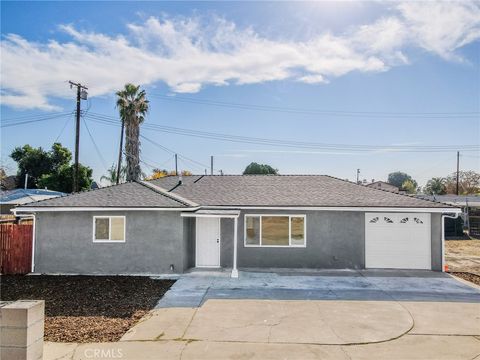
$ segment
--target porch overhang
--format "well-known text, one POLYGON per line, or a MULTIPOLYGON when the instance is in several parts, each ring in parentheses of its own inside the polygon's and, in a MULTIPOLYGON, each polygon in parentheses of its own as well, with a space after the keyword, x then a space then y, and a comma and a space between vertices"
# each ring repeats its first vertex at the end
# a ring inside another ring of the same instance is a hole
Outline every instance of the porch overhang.
POLYGON ((234 220, 233 239, 234 240, 233 247, 233 264, 231 276, 233 278, 238 278, 237 260, 238 232, 238 219, 240 215, 240 210, 235 210, 231 209, 227 210, 221 209, 200 209, 193 212, 182 212, 181 215, 182 217, 199 218, 228 218, 234 220))
POLYGON ((183 217, 203 217, 226 218, 230 218, 234 219, 239 217, 240 215, 240 210, 215 210, 211 209, 207 210, 205 209, 201 209, 193 212, 182 212, 181 215, 183 217))

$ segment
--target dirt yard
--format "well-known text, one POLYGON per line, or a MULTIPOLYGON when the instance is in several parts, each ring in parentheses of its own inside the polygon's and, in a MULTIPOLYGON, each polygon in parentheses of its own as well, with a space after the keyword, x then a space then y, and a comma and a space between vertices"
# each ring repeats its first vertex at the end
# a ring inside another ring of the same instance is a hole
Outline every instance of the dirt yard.
POLYGON ((22 299, 44 299, 46 307, 45 332, 45 340, 57 342, 101 342, 118 341, 120 337, 153 307, 174 282, 169 280, 156 280, 146 277, 102 276, 19 276, 1 275, 0 280, 0 300, 7 301, 22 299))
POLYGON ((461 277, 478 285, 480 285, 480 240, 475 240, 449 240, 445 241, 445 260, 450 272, 457 276, 461 277))

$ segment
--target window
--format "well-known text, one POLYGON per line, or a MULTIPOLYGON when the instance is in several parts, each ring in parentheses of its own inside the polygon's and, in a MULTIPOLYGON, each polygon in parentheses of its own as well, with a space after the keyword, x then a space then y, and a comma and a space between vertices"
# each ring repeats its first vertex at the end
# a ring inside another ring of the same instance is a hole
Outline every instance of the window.
POLYGON ((306 237, 306 226, 305 215, 245 215, 245 234, 244 245, 247 247, 251 246, 278 247, 305 247, 306 237))
POLYGON ((93 216, 93 242, 125 242, 125 216, 93 216))

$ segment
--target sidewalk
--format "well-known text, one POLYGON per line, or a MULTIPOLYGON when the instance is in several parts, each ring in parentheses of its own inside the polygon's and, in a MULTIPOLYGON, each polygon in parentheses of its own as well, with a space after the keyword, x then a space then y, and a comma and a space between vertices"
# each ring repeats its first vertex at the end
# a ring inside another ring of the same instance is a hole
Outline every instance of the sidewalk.
POLYGON ((207 301, 199 308, 164 308, 155 310, 127 333, 119 342, 95 344, 68 344, 46 343, 44 359, 146 359, 349 359, 472 359, 480 355, 480 303, 437 302, 357 301, 341 301, 229 300, 218 300, 207 301))

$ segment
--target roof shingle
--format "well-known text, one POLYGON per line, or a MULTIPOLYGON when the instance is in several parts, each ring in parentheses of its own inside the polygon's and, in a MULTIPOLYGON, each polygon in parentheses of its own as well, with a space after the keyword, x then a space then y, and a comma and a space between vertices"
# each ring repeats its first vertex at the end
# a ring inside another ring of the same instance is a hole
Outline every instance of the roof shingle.
POLYGON ((152 183, 201 205, 208 206, 260 206, 285 207, 289 206, 340 207, 394 207, 443 208, 449 206, 438 202, 422 200, 415 197, 367 187, 329 176, 322 175, 206 175, 204 176, 183 176, 181 185, 178 185, 178 177, 172 176, 152 180, 152 183))
POLYGON ((123 184, 111 186, 93 190, 81 192, 69 195, 31 203, 25 207, 140 207, 154 207, 177 208, 186 207, 187 205, 179 201, 155 191, 148 187, 140 183, 134 182, 129 182, 123 184))

